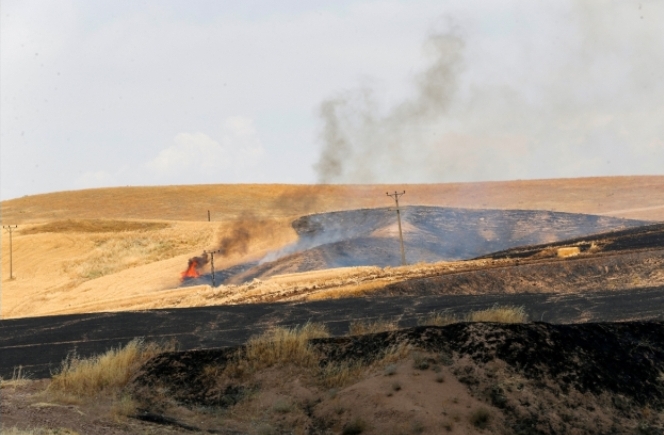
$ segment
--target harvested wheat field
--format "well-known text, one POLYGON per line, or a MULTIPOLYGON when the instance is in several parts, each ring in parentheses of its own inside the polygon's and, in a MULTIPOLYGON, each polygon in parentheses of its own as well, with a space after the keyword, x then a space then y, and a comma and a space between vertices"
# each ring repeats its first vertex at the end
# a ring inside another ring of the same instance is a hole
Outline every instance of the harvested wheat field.
MULTIPOLYGON (((373 266, 326 272, 326 267, 344 266, 343 256, 325 257, 330 251, 346 251, 345 240, 339 240, 324 253, 313 250, 305 257, 278 259, 281 263, 259 266, 258 262, 301 240, 292 223, 303 215, 389 206, 391 199, 384 194, 395 186, 345 185, 302 186, 284 185, 211 185, 203 186, 135 187, 63 192, 26 197, 2 202, 2 224, 19 224, 14 236, 14 280, 9 279, 7 232, 2 233, 2 289, 0 313, 5 318, 57 314, 208 305, 212 303, 250 302, 251 298, 218 298, 219 294, 236 293, 233 287, 210 288, 209 269, 202 270, 203 280, 181 284, 179 275, 187 266, 187 260, 207 249, 224 249, 224 255, 215 255, 215 268, 220 271, 218 283, 237 275, 237 283, 275 276, 261 283, 263 292, 290 286, 286 293, 300 293, 306 287, 364 282, 382 274, 393 276, 396 272, 382 269, 399 255, 394 223, 376 228, 372 235, 376 250, 393 258, 373 266), (207 221, 209 209, 212 222, 207 221)), ((664 219, 664 177, 610 177, 600 178, 397 186, 406 190, 402 205, 469 209, 474 210, 528 210, 534 213, 570 213, 574 216, 596 215, 593 219, 614 220, 612 224, 586 227, 585 232, 560 232, 552 238, 522 240, 517 237, 508 244, 497 244, 482 251, 465 251, 447 258, 430 249, 411 261, 434 261, 465 258, 518 245, 558 240, 604 230, 622 228, 664 219)), ((405 238, 414 237, 409 250, 428 236, 420 227, 405 225, 405 238)), ((495 226, 475 231, 487 242, 495 237, 495 226)), ((420 276, 419 265, 413 268, 413 276, 420 276)), ((367 261, 375 263, 376 255, 367 255, 367 261)), ((401 270, 395 275, 408 276, 401 270)), ((271 297, 265 293, 259 300, 271 297)))

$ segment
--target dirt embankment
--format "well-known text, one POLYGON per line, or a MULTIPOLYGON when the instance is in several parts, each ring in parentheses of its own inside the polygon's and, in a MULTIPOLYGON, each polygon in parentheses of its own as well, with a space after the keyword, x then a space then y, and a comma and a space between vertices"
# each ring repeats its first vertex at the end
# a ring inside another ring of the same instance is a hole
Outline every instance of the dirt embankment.
MULTIPOLYGON (((342 387, 327 391, 306 373, 290 367, 273 367, 266 378, 263 373, 237 378, 221 376, 238 349, 212 350, 162 354, 147 363, 134 380, 133 389, 140 397, 151 398, 150 391, 161 391, 160 400, 147 403, 158 414, 167 414, 181 407, 192 409, 203 406, 227 410, 227 415, 235 415, 233 409, 245 409, 279 400, 290 405, 292 414, 299 410, 296 428, 307 434, 337 433, 357 420, 364 423, 362 433, 383 433, 410 423, 410 434, 417 423, 418 433, 480 433, 483 428, 493 433, 542 434, 582 433, 587 434, 661 433, 664 427, 664 322, 632 322, 576 325, 463 323, 439 327, 421 327, 354 337, 311 340, 322 367, 332 363, 368 368, 342 387), (385 362, 386 350, 408 348, 412 364, 401 362, 390 365, 385 362), (406 399, 412 409, 395 408, 394 404, 406 399), (487 420, 482 423, 477 410, 479 405, 487 420), (455 407, 460 401, 469 409, 455 407), (444 392, 449 389, 454 394, 448 398, 444 392)), ((292 419, 281 418, 268 408, 262 418, 278 433, 293 425, 292 419)))

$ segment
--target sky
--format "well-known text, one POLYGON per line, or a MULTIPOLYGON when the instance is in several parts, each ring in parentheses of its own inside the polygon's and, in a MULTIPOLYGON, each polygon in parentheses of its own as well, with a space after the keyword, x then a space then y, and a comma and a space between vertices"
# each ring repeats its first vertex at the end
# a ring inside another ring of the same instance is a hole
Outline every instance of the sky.
POLYGON ((307 1, 243 1, 3 0, 0 4, 0 198, 4 200, 39 193, 110 186, 221 183, 428 183, 616 175, 664 175, 664 10, 664 1, 565 0, 307 1))

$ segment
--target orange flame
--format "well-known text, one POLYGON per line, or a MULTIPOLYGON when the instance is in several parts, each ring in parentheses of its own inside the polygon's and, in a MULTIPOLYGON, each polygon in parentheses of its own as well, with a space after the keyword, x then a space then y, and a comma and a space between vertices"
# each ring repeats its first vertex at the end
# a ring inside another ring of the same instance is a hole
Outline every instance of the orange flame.
POLYGON ((181 279, 184 280, 188 278, 197 278, 200 276, 197 270, 198 264, 196 261, 190 261, 187 270, 181 273, 181 279))

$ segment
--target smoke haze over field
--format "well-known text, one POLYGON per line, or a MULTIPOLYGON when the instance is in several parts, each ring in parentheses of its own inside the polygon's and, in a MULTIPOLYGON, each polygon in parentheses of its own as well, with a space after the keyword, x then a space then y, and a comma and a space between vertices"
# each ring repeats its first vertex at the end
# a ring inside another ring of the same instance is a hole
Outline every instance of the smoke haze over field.
MULTIPOLYGON (((500 40, 480 42, 473 20, 449 18, 447 28, 426 38, 423 49, 430 63, 411 79, 410 94, 398 101, 385 104, 380 91, 370 84, 337 93, 319 105, 322 151, 316 167, 319 182, 358 182, 362 183, 467 181, 610 174, 629 175, 639 166, 644 172, 661 173, 664 166, 664 84, 664 32, 645 17, 664 17, 662 4, 575 2, 566 11, 567 26, 555 26, 552 22, 535 31, 534 25, 518 20, 510 24, 524 37, 511 47, 502 45, 500 40)), ((524 17, 537 6, 522 4, 524 17)), ((497 12, 495 25, 500 26, 502 10, 497 12)))
POLYGON ((0 2, 0 198, 7 199, 42 192, 107 186, 224 183, 444 182, 616 175, 664 175, 664 1, 567 0, 543 2, 528 0, 345 0, 338 2, 257 1, 227 2, 170 0, 137 2, 122 0, 7 0, 0 2))

